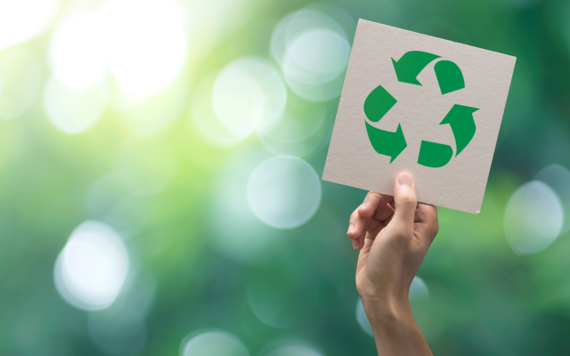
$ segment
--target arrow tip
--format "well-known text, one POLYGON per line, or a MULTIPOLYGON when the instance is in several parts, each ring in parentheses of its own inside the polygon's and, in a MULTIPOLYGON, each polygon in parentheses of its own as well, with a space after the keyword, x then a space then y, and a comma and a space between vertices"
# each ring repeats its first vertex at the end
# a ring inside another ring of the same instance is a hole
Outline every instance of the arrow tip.
POLYGON ((401 82, 415 85, 422 86, 415 76, 402 67, 403 65, 401 64, 393 58, 391 58, 396 75, 399 82, 401 82))
POLYGON ((390 163, 392 163, 401 153, 407 146, 407 143, 401 127, 401 124, 398 124, 398 127, 396 131, 396 134, 399 138, 399 144, 394 148, 394 152, 392 157, 391 158, 390 163))

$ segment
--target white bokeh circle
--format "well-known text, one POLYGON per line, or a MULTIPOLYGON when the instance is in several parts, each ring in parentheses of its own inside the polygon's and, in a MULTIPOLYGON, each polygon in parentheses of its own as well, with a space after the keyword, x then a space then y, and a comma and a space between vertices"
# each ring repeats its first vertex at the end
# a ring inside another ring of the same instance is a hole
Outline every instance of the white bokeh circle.
POLYGON ((275 229, 265 224, 257 218, 249 206, 247 198, 247 186, 249 177, 252 170, 261 158, 254 156, 241 159, 239 165, 221 174, 214 184, 207 222, 209 228, 212 232, 211 244, 218 252, 235 261, 252 265, 259 265, 271 260, 283 244, 285 235, 282 230, 275 229))
POLYGON ((213 109, 221 125, 232 134, 242 139, 247 137, 256 130, 264 132, 275 126, 281 118, 287 99, 286 89, 279 73, 267 60, 256 57, 245 57, 236 60, 227 65, 218 75, 214 84, 212 96, 213 109))
POLYGON ((109 307, 119 295, 127 277, 130 263, 128 251, 120 236, 110 227, 103 223, 95 221, 86 221, 75 229, 57 259, 54 271, 54 278, 56 287, 61 297, 72 306, 85 310, 100 310, 109 307))
POLYGON ((322 356, 319 352, 303 345, 286 345, 288 346, 283 346, 274 350, 267 355, 270 356, 289 356, 293 355, 298 356, 322 356))
POLYGON ((7 120, 16 118, 25 113, 33 105, 41 91, 42 85, 42 73, 37 58, 31 51, 24 48, 18 48, 0 52, 0 117, 7 120))
POLYGON ((243 342, 235 336, 227 332, 220 330, 203 330, 188 335, 183 341, 180 350, 180 356, 249 356, 250 354, 243 342))
POLYGON ((274 29, 271 41, 271 51, 273 56, 282 69, 286 83, 296 94, 307 100, 319 102, 329 100, 340 95, 344 78, 344 72, 348 64, 351 48, 346 31, 351 32, 354 25, 348 25, 347 22, 353 22, 343 10, 330 5, 311 5, 285 17, 274 29), (342 20, 344 26, 351 27, 345 29, 336 20, 342 20), (329 16, 333 13, 340 16, 329 16))
POLYGON ((318 28, 309 30, 295 38, 288 47, 288 53, 284 60, 282 67, 284 72, 285 78, 289 81, 298 82, 306 84, 323 84, 329 82, 335 78, 345 70, 348 63, 348 59, 350 52, 350 46, 345 37, 331 30, 318 28))
POLYGON ((15 1, 5 0, 0 2, 0 50, 29 40, 37 36, 46 30, 56 16, 61 2, 61 0, 17 0, 15 1))
POLYGON ((80 91, 76 91, 68 88, 61 83, 54 77, 48 80, 44 89, 43 98, 43 103, 45 112, 51 123, 61 131, 68 134, 78 134, 87 130, 97 123, 104 113, 106 109, 107 102, 105 96, 101 91, 99 87, 93 87, 80 91))
POLYGON ((71 12, 60 20, 51 34, 48 56, 48 61, 53 74, 61 83, 70 89, 80 91, 85 90, 102 82, 107 70, 107 55, 102 31, 103 26, 101 17, 97 11, 78 11, 71 12))
POLYGON ((415 276, 410 286, 409 293, 409 297, 410 301, 415 300, 424 300, 429 299, 429 291, 427 286, 425 282, 419 277, 415 276))
POLYGON ((563 206, 556 192, 548 185, 540 181, 532 181, 523 185, 512 195, 507 204, 504 215, 504 230, 507 241, 514 252, 520 255, 527 255, 537 253, 548 247, 557 238, 561 231, 564 224, 564 211, 563 206))
POLYGON ((306 321, 311 317, 317 302, 319 294, 318 286, 312 281, 303 279, 302 276, 291 274, 282 271, 269 274, 256 276, 252 278, 247 288, 247 297, 251 310, 258 319, 269 326, 282 329, 290 328, 300 324, 306 321))
POLYGON ((147 97, 157 94, 171 85, 182 72, 186 63, 187 52, 186 18, 184 9, 177 0, 108 0, 101 9, 104 23, 105 39, 107 46, 109 67, 119 86, 127 93, 135 97, 147 97))
POLYGON ((205 76, 194 89, 190 106, 190 111, 191 121, 188 126, 191 131, 198 133, 200 138, 206 143, 215 147, 225 148, 233 146, 242 141, 243 137, 236 133, 229 130, 220 123, 214 111, 212 96, 213 88, 219 72, 214 72, 205 76))
POLYGON ((265 161, 255 168, 249 179, 247 189, 248 202, 252 210, 259 219, 271 226, 284 229, 297 227, 308 221, 315 213, 319 206, 321 198, 321 187, 319 178, 313 168, 304 160, 291 156, 276 156, 265 161))

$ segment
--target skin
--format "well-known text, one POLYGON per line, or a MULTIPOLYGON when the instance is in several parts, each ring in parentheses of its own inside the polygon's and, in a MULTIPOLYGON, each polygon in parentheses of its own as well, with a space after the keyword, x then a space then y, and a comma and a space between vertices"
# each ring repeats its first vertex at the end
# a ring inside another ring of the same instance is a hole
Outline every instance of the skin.
POLYGON ((378 352, 381 356, 404 355, 432 355, 431 351, 412 315, 408 298, 409 288, 433 240, 438 232, 437 208, 432 205, 417 203, 417 199, 413 177, 408 173, 403 172, 396 178, 394 188, 394 197, 374 192, 369 192, 364 201, 352 214, 347 235, 352 239, 354 250, 360 250, 356 274, 356 286, 363 303, 366 314, 373 330, 378 352))

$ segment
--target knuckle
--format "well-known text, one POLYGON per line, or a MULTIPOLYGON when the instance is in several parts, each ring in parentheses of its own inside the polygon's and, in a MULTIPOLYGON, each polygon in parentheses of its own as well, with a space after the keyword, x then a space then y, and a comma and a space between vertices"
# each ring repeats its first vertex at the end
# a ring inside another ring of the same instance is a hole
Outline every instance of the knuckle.
POLYGON ((358 209, 357 209, 355 210, 354 210, 350 217, 350 222, 354 222, 359 218, 358 209))
POLYGON ((377 201, 377 194, 372 192, 369 192, 365 198, 364 201, 364 203, 373 203, 376 199, 377 201))
POLYGON ((433 226, 432 228, 432 232, 434 237, 438 234, 439 230, 439 224, 437 219, 435 219, 435 220, 432 226, 433 226))

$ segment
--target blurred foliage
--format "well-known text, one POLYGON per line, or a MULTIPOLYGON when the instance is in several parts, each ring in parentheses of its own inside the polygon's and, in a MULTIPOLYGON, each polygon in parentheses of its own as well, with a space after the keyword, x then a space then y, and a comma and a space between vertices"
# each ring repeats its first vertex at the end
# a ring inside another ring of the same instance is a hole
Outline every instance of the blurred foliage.
MULTIPOLYGON (((515 56, 517 64, 480 216, 439 208, 440 231, 418 274, 427 284, 431 298, 412 309, 435 355, 570 355, 570 281, 568 277, 570 246, 568 232, 561 235, 550 247, 534 255, 520 256, 511 251, 503 232, 503 212, 512 193, 544 167, 553 163, 570 168, 570 105, 570 8, 565 0, 374 0, 331 0, 355 19, 362 18, 515 56)), ((248 157, 271 157, 254 135, 230 149, 214 148, 200 140, 191 128, 189 106, 160 135, 144 140, 166 142, 173 147, 180 162, 176 176, 161 192, 144 198, 144 219, 138 231, 125 242, 156 284, 155 299, 146 319, 146 346, 141 355, 176 355, 186 334, 205 328, 221 329, 236 335, 255 356, 271 341, 293 336, 314 344, 328 356, 376 354, 374 340, 359 327, 355 314, 358 297, 353 280, 357 256, 345 234, 349 216, 367 192, 322 181, 321 205, 312 219, 298 228, 270 232, 279 247, 267 249, 259 260, 247 263, 215 248, 211 219, 212 202, 220 184, 218 178, 247 163, 248 157), (248 300, 249 288, 258 281, 272 281, 264 286, 287 295, 287 317, 294 321, 282 328, 267 325, 255 315, 248 300)), ((53 279, 55 261, 74 228, 90 218, 85 204, 92 185, 111 171, 129 130, 118 118, 120 114, 110 109, 92 129, 77 135, 66 135, 48 121, 39 96, 32 107, 18 118, 0 123, 0 355, 99 355, 105 352, 93 343, 88 330, 88 313, 68 305, 58 294, 53 279)), ((270 40, 274 26, 286 15, 309 4, 305 1, 256 1, 245 22, 225 36, 208 54, 192 59, 182 75, 192 89, 205 76, 241 56, 256 55, 270 59, 270 40)), ((50 31, 18 46, 28 48, 40 59, 45 80, 49 76, 45 59, 50 31)), ((321 177, 328 148, 328 141, 304 158, 321 177)), ((327 125, 333 124, 338 98, 325 102, 327 125)), ((226 218, 219 215, 215 223, 225 225, 226 218)))

